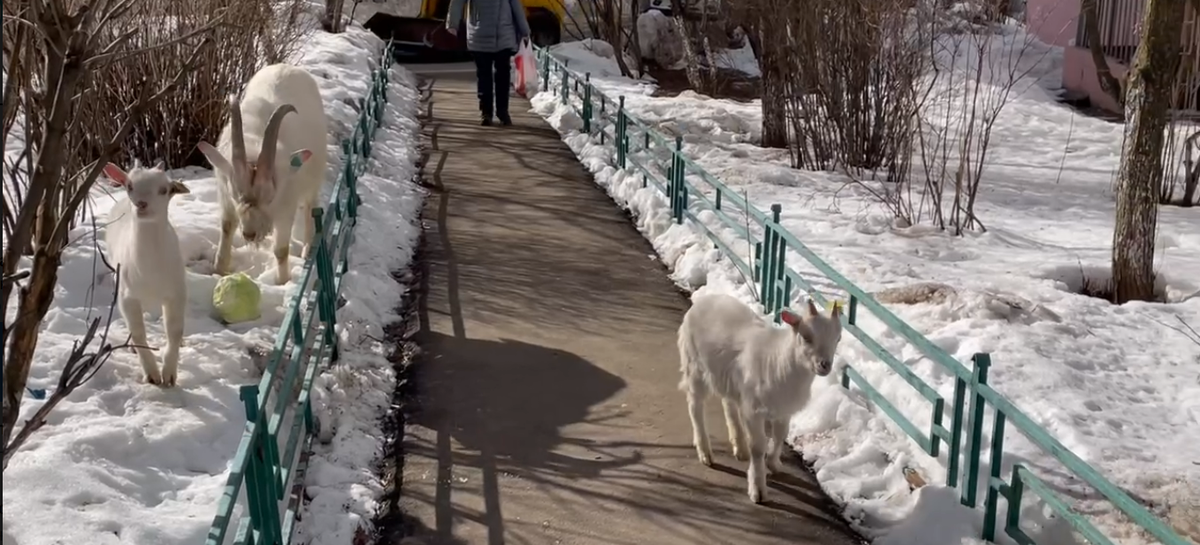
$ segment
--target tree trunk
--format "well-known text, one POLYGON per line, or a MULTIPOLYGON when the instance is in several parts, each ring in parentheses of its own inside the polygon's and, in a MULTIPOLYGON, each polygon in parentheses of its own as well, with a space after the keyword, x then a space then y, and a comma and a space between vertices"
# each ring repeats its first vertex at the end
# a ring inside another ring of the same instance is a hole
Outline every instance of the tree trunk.
POLYGON ((762 135, 760 145, 765 148, 786 148, 788 144, 788 136, 786 114, 787 106, 783 65, 780 58, 780 48, 784 45, 777 32, 778 23, 760 17, 746 35, 760 67, 761 75, 761 85, 762 135))
POLYGON ((694 22, 689 21, 687 13, 688 4, 687 0, 671 0, 671 7, 672 17, 677 33, 681 38, 688 81, 690 87, 703 94, 707 92, 704 78, 699 65, 699 53, 696 46, 697 31, 694 22))
POLYGON ((624 5, 618 0, 604 0, 606 17, 607 33, 610 37, 609 42, 614 48, 615 59, 623 77, 632 77, 633 75, 625 58, 626 45, 624 42, 621 5, 624 5))
MULTIPOLYGON (((91 22, 91 12, 82 11, 54 26, 47 24, 42 28, 57 28, 58 32, 44 38, 47 51, 44 72, 48 76, 46 88, 52 90, 41 97, 39 106, 45 114, 45 130, 41 132, 27 193, 14 230, 14 235, 5 251, 3 268, 5 277, 15 273, 17 258, 26 241, 32 241, 35 250, 28 287, 19 288, 17 316, 12 325, 3 331, 3 345, 7 350, 3 363, 3 402, 0 417, 0 438, 6 446, 15 428, 42 322, 53 299, 63 243, 55 239, 55 230, 59 217, 59 185, 63 183, 68 123, 79 83, 87 75, 83 60, 87 58, 87 37, 82 30, 91 22)), ((2 299, 7 305, 14 282, 2 286, 2 299)))
POLYGON ((1197 190, 1200 185, 1200 164, 1192 164, 1186 174, 1184 184, 1184 192, 1180 206, 1185 207, 1193 207, 1196 203, 1196 196, 1197 190))
POLYGON ((1081 0, 1081 15, 1088 40, 1089 51, 1096 69, 1098 79, 1102 90, 1120 105, 1124 106, 1125 98, 1125 93, 1120 81, 1113 75, 1107 62, 1107 58, 1103 51, 1099 26, 1099 19, 1097 11, 1097 0, 1081 0))
POLYGON ((331 33, 337 33, 341 32, 340 26, 343 10, 343 0, 326 0, 325 5, 325 12, 324 31, 331 33))
POLYGON ((17 427, 21 403, 27 382, 42 323, 52 301, 57 280, 60 261, 58 252, 51 253, 45 248, 39 248, 35 254, 29 286, 20 289, 19 310, 25 312, 12 325, 6 340, 8 350, 5 356, 2 425, 2 439, 4 446, 8 444, 17 427))
POLYGON ((1148 0, 1146 4, 1138 53, 1130 73, 1125 111, 1127 121, 1125 139, 1119 172, 1112 260, 1114 303, 1121 304, 1133 300, 1151 300, 1154 295, 1154 252, 1157 218, 1157 198, 1162 176, 1162 150, 1164 143, 1164 129, 1168 123, 1171 103, 1171 93, 1181 57, 1180 48, 1184 8, 1188 0, 1148 0))
POLYGON ((631 43, 631 49, 633 52, 633 56, 635 63, 636 77, 640 78, 645 74, 644 59, 642 58, 640 37, 637 23, 640 13, 641 0, 629 0, 629 6, 631 15, 632 25, 632 31, 630 35, 631 43))

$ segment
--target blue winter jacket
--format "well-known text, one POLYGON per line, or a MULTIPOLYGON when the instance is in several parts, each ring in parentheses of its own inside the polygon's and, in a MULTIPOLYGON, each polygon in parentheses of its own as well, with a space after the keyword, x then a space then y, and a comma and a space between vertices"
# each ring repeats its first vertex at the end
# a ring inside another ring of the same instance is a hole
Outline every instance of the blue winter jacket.
POLYGON ((492 53, 508 50, 515 51, 520 38, 530 36, 530 31, 521 0, 451 0, 447 20, 448 28, 457 29, 463 17, 465 8, 467 23, 467 49, 473 52, 492 53))

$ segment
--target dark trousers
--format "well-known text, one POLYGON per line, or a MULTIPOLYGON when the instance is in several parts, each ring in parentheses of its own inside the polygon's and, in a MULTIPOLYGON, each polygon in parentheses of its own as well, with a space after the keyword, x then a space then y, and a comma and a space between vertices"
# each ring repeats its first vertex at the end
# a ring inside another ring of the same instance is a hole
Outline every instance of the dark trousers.
POLYGON ((491 118, 494 114, 506 119, 509 114, 509 90, 511 86, 511 72, 510 59, 516 52, 509 50, 491 53, 479 52, 472 52, 476 66, 477 84, 477 94, 479 101, 479 108, 482 115, 491 118))

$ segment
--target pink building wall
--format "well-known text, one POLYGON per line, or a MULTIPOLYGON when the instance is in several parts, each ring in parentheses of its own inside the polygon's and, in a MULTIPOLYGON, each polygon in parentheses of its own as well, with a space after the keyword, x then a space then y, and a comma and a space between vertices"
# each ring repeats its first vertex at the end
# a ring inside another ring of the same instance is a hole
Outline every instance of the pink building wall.
MULTIPOLYGON (((1026 0, 1026 24, 1034 34, 1043 42, 1064 48, 1063 69, 1063 85, 1067 90, 1086 95, 1094 106, 1114 112, 1120 112, 1120 106, 1102 90, 1090 52, 1074 45, 1078 29, 1080 0, 1026 0)), ((1127 71, 1127 67, 1115 59, 1109 58, 1108 62, 1114 76, 1121 78, 1127 71)))
POLYGON ((1080 7, 1080 0, 1026 0, 1026 24, 1039 39, 1048 44, 1063 47, 1071 46, 1076 36, 1080 7))

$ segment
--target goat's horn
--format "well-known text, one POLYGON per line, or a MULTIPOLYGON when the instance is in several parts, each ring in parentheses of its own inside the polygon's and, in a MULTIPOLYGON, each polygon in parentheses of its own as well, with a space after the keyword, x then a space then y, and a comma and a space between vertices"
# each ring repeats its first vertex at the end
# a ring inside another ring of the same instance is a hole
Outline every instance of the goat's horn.
POLYGON ((264 132, 263 139, 262 149, 258 160, 259 168, 270 172, 273 170, 277 148, 277 141, 281 123, 284 117, 289 113, 296 112, 296 108, 290 104, 282 104, 275 110, 270 119, 264 132))
POLYGON ((236 96, 232 95, 229 98, 231 133, 232 155, 235 170, 243 168, 246 163, 246 152, 239 101, 236 96))

